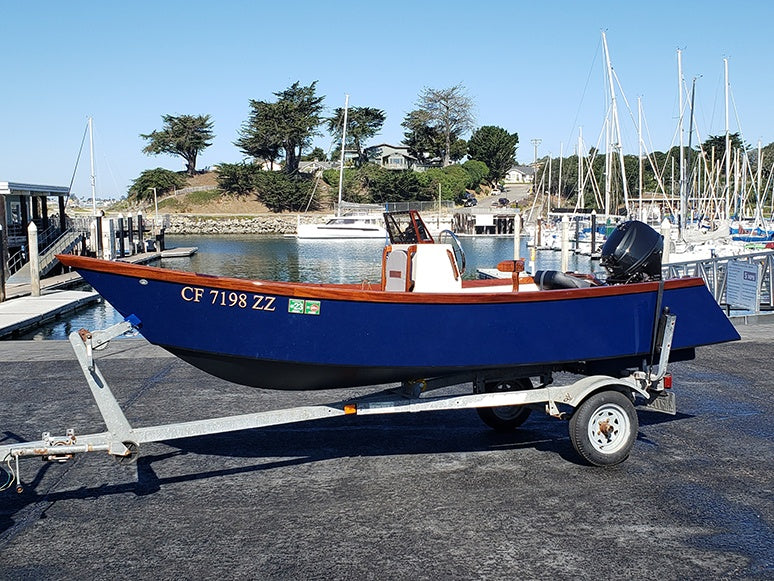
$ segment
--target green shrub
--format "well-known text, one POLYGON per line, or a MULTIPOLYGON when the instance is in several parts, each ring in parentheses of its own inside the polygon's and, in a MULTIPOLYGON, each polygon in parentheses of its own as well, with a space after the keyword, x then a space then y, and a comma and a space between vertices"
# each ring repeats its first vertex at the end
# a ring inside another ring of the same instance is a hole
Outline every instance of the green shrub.
POLYGON ((300 211, 306 209, 309 203, 309 209, 316 210, 318 206, 317 201, 313 199, 310 204, 310 197, 312 189, 312 181, 302 177, 290 176, 282 172, 260 172, 253 178, 259 200, 267 206, 272 212, 293 211, 300 211))
POLYGON ((156 192, 157 196, 184 187, 186 183, 184 175, 162 168, 157 168, 150 170, 146 170, 141 173, 139 177, 134 180, 128 192, 128 198, 138 202, 146 201, 153 201, 153 188, 156 188, 156 192))
POLYGON ((430 181, 429 186, 433 193, 429 199, 437 199, 438 195, 438 186, 440 183, 441 189, 441 199, 461 202, 470 178, 469 173, 462 166, 454 164, 443 168, 434 168, 430 169, 425 172, 430 181))
POLYGON ((388 170, 375 166, 364 166, 363 179, 364 186, 370 194, 370 201, 381 204, 396 201, 424 201, 433 199, 432 194, 428 191, 426 178, 423 174, 409 170, 388 170))
POLYGON ((223 191, 237 195, 245 195, 255 190, 255 178, 261 171, 259 167, 254 164, 241 162, 243 163, 223 163, 219 165, 218 180, 218 184, 223 191))
POLYGON ((476 160, 469 160, 462 164, 462 166, 469 175, 469 180, 466 186, 468 189, 477 190, 490 173, 489 169, 484 162, 476 160))

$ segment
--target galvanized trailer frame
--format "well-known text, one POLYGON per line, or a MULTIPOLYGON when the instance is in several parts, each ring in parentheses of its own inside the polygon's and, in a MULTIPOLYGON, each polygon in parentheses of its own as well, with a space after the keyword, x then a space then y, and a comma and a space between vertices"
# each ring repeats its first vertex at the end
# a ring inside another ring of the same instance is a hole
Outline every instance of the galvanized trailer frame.
POLYGON ((0 462, 5 463, 9 478, 4 488, 10 488, 15 481, 17 491, 22 492, 18 463, 20 458, 37 457, 56 462, 65 462, 76 454, 103 451, 121 461, 136 460, 141 444, 348 415, 366 415, 476 408, 504 409, 514 406, 544 407, 544 411, 553 417, 566 419, 575 415, 595 394, 616 392, 624 395, 631 406, 631 411, 625 402, 609 402, 589 412, 589 425, 580 427, 570 434, 576 449, 590 463, 598 465, 616 464, 626 458, 636 435, 636 415, 632 404, 641 397, 650 408, 675 414, 673 394, 665 389, 665 380, 676 316, 665 312, 660 319, 659 330, 654 336, 653 355, 658 354, 658 363, 622 378, 601 375, 587 376, 567 385, 551 385, 553 379, 551 369, 537 367, 529 372, 529 377, 540 377, 540 385, 531 389, 512 387, 519 379, 497 371, 463 373, 459 375, 404 383, 394 391, 328 404, 306 406, 147 427, 132 427, 95 361, 94 351, 105 348, 112 339, 133 331, 132 318, 104 330, 91 332, 82 330, 70 334, 69 340, 107 429, 103 432, 81 435, 69 428, 64 436, 54 436, 44 431, 39 441, 0 445, 0 462), (473 384, 473 394, 428 395, 435 390, 468 382, 473 384), (629 430, 616 445, 613 454, 604 449, 616 435, 615 430, 629 430), (492 385, 507 385, 506 391, 490 392, 486 388, 492 385), (582 448, 591 449, 591 457, 578 447, 578 437, 582 448), (632 435, 631 412, 634 416, 632 435))

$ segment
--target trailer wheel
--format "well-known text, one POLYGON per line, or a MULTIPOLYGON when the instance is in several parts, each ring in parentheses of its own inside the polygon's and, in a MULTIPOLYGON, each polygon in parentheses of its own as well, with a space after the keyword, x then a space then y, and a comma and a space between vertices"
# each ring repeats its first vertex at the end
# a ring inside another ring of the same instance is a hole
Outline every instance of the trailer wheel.
MULTIPOLYGON (((482 421, 488 426, 499 432, 504 432, 512 430, 522 425, 528 418, 531 412, 530 408, 526 406, 500 406, 496 407, 475 408, 482 421)), ((485 392, 490 393, 508 391, 532 389, 532 384, 529 378, 522 378, 514 381, 504 382, 490 382, 485 385, 485 392)))
POLYGON ((136 442, 127 441, 123 442, 124 446, 128 449, 129 453, 125 456, 113 455, 114 459, 120 464, 132 464, 136 462, 139 456, 139 446, 136 442))
POLYGON ((596 466, 609 466, 623 462, 629 455, 634 443, 638 429, 638 418, 632 401, 624 394, 618 391, 608 390, 594 394, 582 402, 576 409, 569 422, 569 432, 572 443, 578 454, 589 463, 596 466))

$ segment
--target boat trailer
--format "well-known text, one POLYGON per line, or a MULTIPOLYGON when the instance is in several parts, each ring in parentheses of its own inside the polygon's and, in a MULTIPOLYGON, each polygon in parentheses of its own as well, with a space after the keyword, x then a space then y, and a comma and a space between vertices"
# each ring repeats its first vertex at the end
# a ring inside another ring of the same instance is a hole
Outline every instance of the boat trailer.
POLYGON ((497 430, 510 430, 522 424, 532 410, 542 408, 548 415, 561 419, 569 419, 570 438, 576 451, 589 465, 604 466, 620 463, 627 458, 636 438, 638 427, 635 401, 642 399, 648 408, 671 414, 676 414, 675 402, 667 367, 676 317, 665 310, 659 319, 652 352, 652 362, 658 355, 658 362, 622 378, 603 375, 586 376, 568 385, 554 385, 551 369, 522 370, 519 378, 506 370, 463 373, 454 376, 404 382, 398 389, 330 404, 305 406, 147 427, 132 427, 96 363, 93 352, 106 348, 111 340, 134 331, 136 322, 131 317, 104 330, 91 332, 83 329, 70 334, 69 340, 107 429, 103 432, 81 435, 69 428, 64 436, 54 436, 44 431, 39 441, 0 445, 0 470, 7 472, 7 481, 0 485, 0 491, 16 486, 16 492, 23 492, 19 469, 19 458, 40 457, 45 461, 65 462, 78 454, 89 452, 106 452, 122 463, 136 461, 142 444, 348 415, 367 415, 475 408, 486 424, 497 430), (473 384, 473 394, 429 395, 435 390, 469 382, 473 384), (530 377, 540 377, 540 384, 534 387, 530 377))

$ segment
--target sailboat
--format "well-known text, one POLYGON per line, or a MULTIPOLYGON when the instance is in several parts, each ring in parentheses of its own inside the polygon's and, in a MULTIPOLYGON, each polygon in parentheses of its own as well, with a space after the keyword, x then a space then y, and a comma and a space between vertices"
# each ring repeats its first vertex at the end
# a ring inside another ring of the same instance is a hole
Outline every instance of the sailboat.
POLYGON ((301 224, 299 219, 296 235, 297 239, 386 239, 387 233, 382 224, 383 220, 380 206, 374 205, 370 208, 366 205, 351 205, 349 210, 343 212, 344 204, 342 200, 344 163, 349 95, 345 95, 345 100, 340 159, 338 193, 338 202, 336 215, 330 218, 323 224, 301 224))

